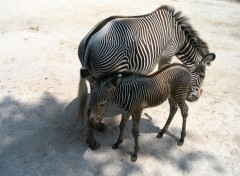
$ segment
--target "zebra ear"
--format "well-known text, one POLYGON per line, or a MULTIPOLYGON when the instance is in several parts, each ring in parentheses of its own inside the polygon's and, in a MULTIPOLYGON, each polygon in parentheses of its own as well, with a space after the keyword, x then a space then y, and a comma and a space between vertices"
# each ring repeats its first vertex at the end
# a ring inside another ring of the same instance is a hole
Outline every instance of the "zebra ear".
POLYGON ((214 59, 215 61, 215 57, 216 57, 214 53, 210 53, 206 54, 204 58, 203 58, 201 62, 204 64, 209 65, 210 65, 210 64, 214 59))
POLYGON ((110 89, 114 89, 118 87, 122 81, 122 75, 120 74, 118 75, 110 80, 110 81, 107 85, 108 88, 110 89))

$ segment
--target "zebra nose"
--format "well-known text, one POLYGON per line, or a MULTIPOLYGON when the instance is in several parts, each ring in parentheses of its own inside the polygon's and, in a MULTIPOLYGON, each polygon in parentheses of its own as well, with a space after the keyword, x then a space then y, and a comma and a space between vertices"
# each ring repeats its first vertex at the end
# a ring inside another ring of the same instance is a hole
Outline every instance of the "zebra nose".
POLYGON ((193 95, 194 99, 193 97, 194 101, 196 101, 200 98, 199 97, 194 95, 194 97, 193 95))
POLYGON ((192 95, 193 97, 193 101, 197 101, 200 97, 202 93, 203 90, 201 89, 196 93, 198 94, 194 94, 192 95))
POLYGON ((194 102, 198 100, 201 94, 201 92, 199 93, 192 93, 186 97, 186 100, 190 102, 194 102))
POLYGON ((198 93, 197 97, 199 98, 202 94, 203 90, 201 88, 200 91, 198 93))

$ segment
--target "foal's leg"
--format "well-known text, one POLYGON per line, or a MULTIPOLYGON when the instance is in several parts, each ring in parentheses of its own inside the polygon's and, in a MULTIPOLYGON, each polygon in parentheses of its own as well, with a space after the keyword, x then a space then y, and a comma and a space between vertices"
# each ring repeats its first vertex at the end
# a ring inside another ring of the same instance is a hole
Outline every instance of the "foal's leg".
POLYGON ((178 104, 181 110, 182 117, 183 119, 182 128, 181 137, 179 141, 178 142, 178 146, 182 146, 184 142, 184 139, 186 135, 186 122, 188 114, 188 107, 185 101, 185 99, 182 103, 178 104))
POLYGON ((166 123, 163 128, 156 137, 158 138, 162 138, 164 133, 166 132, 174 116, 178 109, 177 103, 174 101, 172 97, 169 97, 168 99, 170 107, 170 111, 168 119, 166 123))
POLYGON ((135 162, 137 159, 138 151, 140 150, 138 142, 139 130, 139 124, 141 116, 141 112, 137 112, 136 114, 132 115, 133 124, 132 133, 134 137, 135 143, 134 152, 132 156, 131 157, 131 162, 135 162))
POLYGON ((129 120, 130 114, 126 113, 128 112, 123 112, 122 115, 121 121, 119 127, 120 131, 119 136, 117 141, 112 147, 112 149, 117 149, 119 146, 123 141, 124 129, 125 131, 127 121, 129 120))
POLYGON ((186 98, 187 93, 188 89, 188 87, 189 87, 187 83, 184 83, 184 85, 180 86, 177 88, 176 87, 176 91, 172 94, 172 96, 174 100, 177 104, 179 107, 180 108, 183 120, 182 127, 181 137, 179 141, 178 142, 178 146, 182 146, 184 142, 184 139, 186 135, 186 122, 188 114, 188 107, 185 100, 186 98))
MULTIPOLYGON (((91 124, 90 120, 88 120, 87 125, 87 136, 86 143, 89 144, 89 148, 92 148, 90 149, 95 150, 99 148, 100 147, 100 143, 95 140, 94 137, 94 133, 93 128, 91 124)), ((91 111, 89 108, 87 113, 88 119, 89 119, 91 111)))

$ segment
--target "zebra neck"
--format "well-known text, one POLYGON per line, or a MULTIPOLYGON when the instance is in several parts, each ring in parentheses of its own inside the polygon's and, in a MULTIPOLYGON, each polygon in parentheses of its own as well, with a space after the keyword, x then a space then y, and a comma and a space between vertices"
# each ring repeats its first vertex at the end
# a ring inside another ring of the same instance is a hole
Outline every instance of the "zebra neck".
POLYGON ((180 60, 186 65, 190 66, 198 65, 199 63, 206 54, 207 53, 209 52, 207 44, 201 40, 198 36, 196 36, 193 34, 189 33, 185 33, 184 40, 184 42, 180 50, 176 53, 176 57, 180 60))
POLYGON ((193 46, 185 49, 184 49, 178 53, 176 55, 177 58, 184 64, 188 66, 189 66, 190 69, 195 66, 199 64, 200 60, 201 61, 205 54, 204 53, 199 51, 195 48, 193 46))
POLYGON ((116 104, 119 107, 127 111, 129 111, 131 109, 132 101, 133 100, 135 95, 134 93, 136 90, 136 84, 135 86, 134 81, 127 81, 129 82, 124 82, 120 84, 118 88, 113 91, 112 96, 112 103, 116 104))

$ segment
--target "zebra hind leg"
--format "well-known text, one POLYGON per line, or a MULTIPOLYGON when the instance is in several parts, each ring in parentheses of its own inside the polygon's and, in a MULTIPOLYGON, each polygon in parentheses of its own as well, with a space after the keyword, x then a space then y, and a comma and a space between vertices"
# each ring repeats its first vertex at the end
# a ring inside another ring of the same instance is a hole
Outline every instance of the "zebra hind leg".
POLYGON ((162 130, 160 131, 156 137, 158 138, 162 138, 164 133, 166 132, 172 120, 178 109, 177 103, 174 101, 172 97, 169 97, 168 102, 169 100, 170 110, 170 111, 168 119, 162 130))

